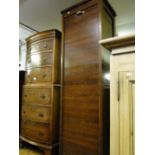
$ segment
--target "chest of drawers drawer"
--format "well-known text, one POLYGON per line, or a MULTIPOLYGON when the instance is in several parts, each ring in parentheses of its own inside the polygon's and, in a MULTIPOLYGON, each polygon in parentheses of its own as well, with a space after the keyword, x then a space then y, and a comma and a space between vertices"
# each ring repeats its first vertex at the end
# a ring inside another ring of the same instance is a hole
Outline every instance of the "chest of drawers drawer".
POLYGON ((25 120, 29 120, 39 122, 45 123, 49 123, 50 117, 49 118, 50 114, 50 108, 46 107, 37 106, 33 105, 23 105, 22 110, 22 119, 25 120))
POLYGON ((47 50, 52 50, 53 48, 53 39, 43 39, 45 40, 41 40, 37 42, 33 43, 32 43, 30 47, 28 47, 27 52, 27 54, 32 54, 36 52, 43 52, 47 50))
POLYGON ((26 123, 26 121, 22 123, 22 135, 26 137, 27 138, 28 138, 37 142, 48 144, 50 143, 50 139, 49 126, 47 125, 35 123, 32 123, 27 121, 26 123))
POLYGON ((30 88, 23 88, 23 94, 22 99, 24 104, 38 104, 47 105, 51 103, 51 98, 52 90, 49 88, 37 88, 34 87, 30 88))
POLYGON ((36 83, 47 82, 51 82, 52 80, 52 67, 44 67, 40 68, 37 68, 29 70, 27 70, 25 80, 26 78, 26 83, 36 83))
POLYGON ((53 61, 52 60, 52 52, 44 52, 46 53, 41 53, 29 55, 28 54, 27 61, 26 60, 27 64, 26 66, 27 68, 32 67, 33 68, 34 67, 38 67, 46 65, 52 65, 53 61))

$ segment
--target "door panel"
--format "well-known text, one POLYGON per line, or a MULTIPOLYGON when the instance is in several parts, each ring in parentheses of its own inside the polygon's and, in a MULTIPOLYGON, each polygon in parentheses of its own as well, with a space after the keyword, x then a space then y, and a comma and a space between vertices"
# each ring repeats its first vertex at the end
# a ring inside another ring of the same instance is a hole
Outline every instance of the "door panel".
POLYGON ((134 69, 135 71, 134 65, 135 67, 135 54, 133 53, 120 53, 122 54, 111 55, 110 60, 111 64, 110 69, 111 76, 110 81, 111 86, 109 87, 111 88, 110 93, 110 100, 111 98, 110 105, 110 155, 134 155, 134 104, 135 106, 134 99, 135 76, 134 69))
POLYGON ((133 139, 134 134, 134 130, 133 126, 134 122, 134 102, 134 95, 133 97, 134 91, 134 74, 132 71, 128 71, 126 72, 119 72, 119 76, 120 88, 121 89, 117 91, 120 91, 119 109, 119 139, 120 155, 133 155, 133 143, 134 137, 133 139))

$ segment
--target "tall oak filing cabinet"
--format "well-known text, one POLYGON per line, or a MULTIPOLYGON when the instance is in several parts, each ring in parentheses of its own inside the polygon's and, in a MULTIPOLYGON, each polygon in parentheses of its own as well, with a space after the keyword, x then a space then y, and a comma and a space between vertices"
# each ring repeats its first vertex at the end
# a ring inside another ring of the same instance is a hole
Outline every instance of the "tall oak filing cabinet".
POLYGON ((111 50, 110 63, 111 84, 110 88, 110 136, 110 155, 135 155, 134 146, 134 119, 135 89, 135 37, 134 35, 132 36, 124 36, 111 38, 101 41, 101 44, 108 49, 111 50))
POLYGON ((42 148, 46 155, 52 155, 58 154, 59 134, 59 120, 60 84, 60 66, 61 48, 60 50, 61 44, 61 33, 56 30, 47 30, 49 31, 40 32, 32 36, 27 39, 27 45, 26 72, 25 83, 23 87, 22 108, 21 136, 20 137, 22 140, 42 148))
POLYGON ((114 21, 115 13, 114 11, 107 1, 91 0, 85 0, 69 8, 62 11, 63 21, 63 61, 62 84, 63 84, 61 96, 61 110, 60 151, 61 155, 109 155, 109 83, 106 79, 106 73, 108 76, 109 68, 109 53, 101 48, 99 44, 99 39, 110 37, 114 35, 114 21))

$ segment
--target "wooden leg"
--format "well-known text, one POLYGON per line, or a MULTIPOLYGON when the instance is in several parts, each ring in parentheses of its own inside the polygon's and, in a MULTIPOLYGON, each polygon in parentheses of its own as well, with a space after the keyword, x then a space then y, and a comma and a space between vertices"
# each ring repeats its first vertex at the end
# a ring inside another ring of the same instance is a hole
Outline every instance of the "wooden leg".
POLYGON ((44 151, 44 155, 59 155, 59 147, 57 147, 51 150, 49 149, 45 149, 44 151))
POLYGON ((22 148, 24 147, 24 140, 23 142, 20 138, 19 141, 19 147, 22 148))
POLYGON ((52 150, 44 150, 44 154, 47 155, 53 155, 52 152, 52 150))

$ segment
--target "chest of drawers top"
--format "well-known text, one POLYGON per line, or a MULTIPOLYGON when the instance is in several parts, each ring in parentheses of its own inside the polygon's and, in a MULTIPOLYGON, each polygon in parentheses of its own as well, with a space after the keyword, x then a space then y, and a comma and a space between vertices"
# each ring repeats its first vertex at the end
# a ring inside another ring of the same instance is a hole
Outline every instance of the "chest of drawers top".
POLYGON ((59 30, 51 29, 53 30, 42 31, 44 32, 38 32, 38 33, 31 36, 26 39, 27 45, 28 47, 32 45, 30 44, 38 43, 42 40, 45 40, 43 41, 47 40, 48 41, 51 37, 51 39, 54 38, 52 39, 56 38, 60 38, 61 36, 61 32, 57 31, 59 30))
POLYGON ((41 32, 38 32, 38 33, 31 36, 26 39, 27 47, 27 56, 32 55, 30 54, 35 54, 39 52, 53 52, 51 51, 55 50, 55 39, 60 39, 61 37, 61 33, 57 30, 53 29, 55 30, 49 30, 41 32))

